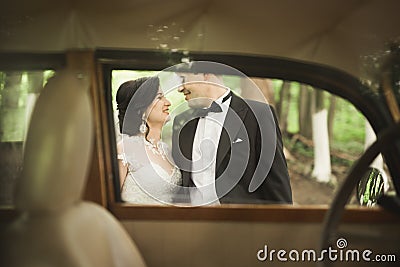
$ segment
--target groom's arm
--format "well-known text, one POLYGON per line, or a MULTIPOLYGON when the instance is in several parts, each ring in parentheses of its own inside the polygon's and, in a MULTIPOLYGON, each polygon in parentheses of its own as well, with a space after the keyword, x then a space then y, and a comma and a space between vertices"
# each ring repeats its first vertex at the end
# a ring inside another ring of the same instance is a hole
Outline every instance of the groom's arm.
POLYGON ((290 178, 288 173, 287 164, 283 151, 283 145, 282 136, 274 109, 270 106, 266 106, 269 110, 267 116, 261 116, 258 114, 264 120, 259 120, 259 124, 256 141, 258 163, 261 170, 269 170, 269 173, 264 173, 265 177, 263 182, 258 190, 260 189, 261 197, 271 203, 285 203, 292 204, 292 192, 290 182, 290 178), (273 156, 272 165, 267 166, 268 162, 271 162, 271 155, 273 156), (275 147, 275 151, 270 151, 271 147, 275 147), (271 142, 275 140, 275 145, 271 142))
POLYGON ((274 122, 276 133, 276 141, 275 154, 274 159, 266 180, 267 186, 264 187, 264 194, 271 196, 279 203, 285 203, 292 204, 292 193, 286 159, 284 155, 283 149, 283 145, 282 136, 274 109, 270 107, 274 122))

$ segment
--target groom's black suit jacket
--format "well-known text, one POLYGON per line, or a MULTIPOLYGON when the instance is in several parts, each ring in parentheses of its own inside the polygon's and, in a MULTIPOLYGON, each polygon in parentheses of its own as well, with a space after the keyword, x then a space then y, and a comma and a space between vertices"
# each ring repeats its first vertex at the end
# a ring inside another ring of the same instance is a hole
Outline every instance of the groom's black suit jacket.
MULTIPOLYGON (((281 133, 275 116, 271 108, 267 104, 249 100, 245 100, 235 95, 232 95, 230 106, 226 116, 218 147, 216 159, 216 190, 221 203, 292 203, 292 194, 286 161, 283 152, 281 133)), ((195 117, 195 112, 189 110, 177 116, 174 121, 172 143, 172 154, 175 162, 182 171, 182 186, 194 188, 191 172, 193 142, 199 118, 195 117)), ((183 202, 181 194, 179 202, 183 202)), ((187 198, 191 198, 186 194, 182 193, 187 198)))

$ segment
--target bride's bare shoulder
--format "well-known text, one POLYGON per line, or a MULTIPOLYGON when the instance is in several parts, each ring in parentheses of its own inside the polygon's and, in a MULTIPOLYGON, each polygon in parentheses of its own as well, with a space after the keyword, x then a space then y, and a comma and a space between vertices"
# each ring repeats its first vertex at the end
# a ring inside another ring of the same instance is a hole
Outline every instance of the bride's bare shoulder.
POLYGON ((117 153, 123 153, 127 151, 132 152, 132 150, 140 150, 144 145, 144 140, 143 136, 133 136, 123 135, 121 139, 117 144, 117 153))

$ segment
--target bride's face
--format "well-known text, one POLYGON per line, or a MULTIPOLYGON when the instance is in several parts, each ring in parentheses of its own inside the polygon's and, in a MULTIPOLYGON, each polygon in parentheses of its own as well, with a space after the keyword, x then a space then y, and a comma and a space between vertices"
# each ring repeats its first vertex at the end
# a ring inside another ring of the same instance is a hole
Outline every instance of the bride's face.
POLYGON ((169 107, 171 104, 168 99, 166 99, 162 91, 160 90, 159 90, 154 101, 152 103, 147 110, 146 114, 148 114, 147 121, 150 124, 162 124, 166 123, 169 119, 169 107))

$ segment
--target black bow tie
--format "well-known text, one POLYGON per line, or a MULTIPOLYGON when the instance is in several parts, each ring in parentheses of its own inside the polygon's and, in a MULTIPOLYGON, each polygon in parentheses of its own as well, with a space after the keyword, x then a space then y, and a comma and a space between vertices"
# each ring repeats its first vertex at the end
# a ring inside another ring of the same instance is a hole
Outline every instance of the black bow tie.
MULTIPOLYGON (((209 112, 212 112, 217 113, 222 112, 222 109, 219 104, 217 104, 214 100, 209 107, 204 109, 198 109, 196 113, 199 117, 203 117, 207 116, 209 112)), ((230 91, 227 96, 224 97, 222 101, 222 103, 223 103, 232 96, 232 92, 230 91)))

